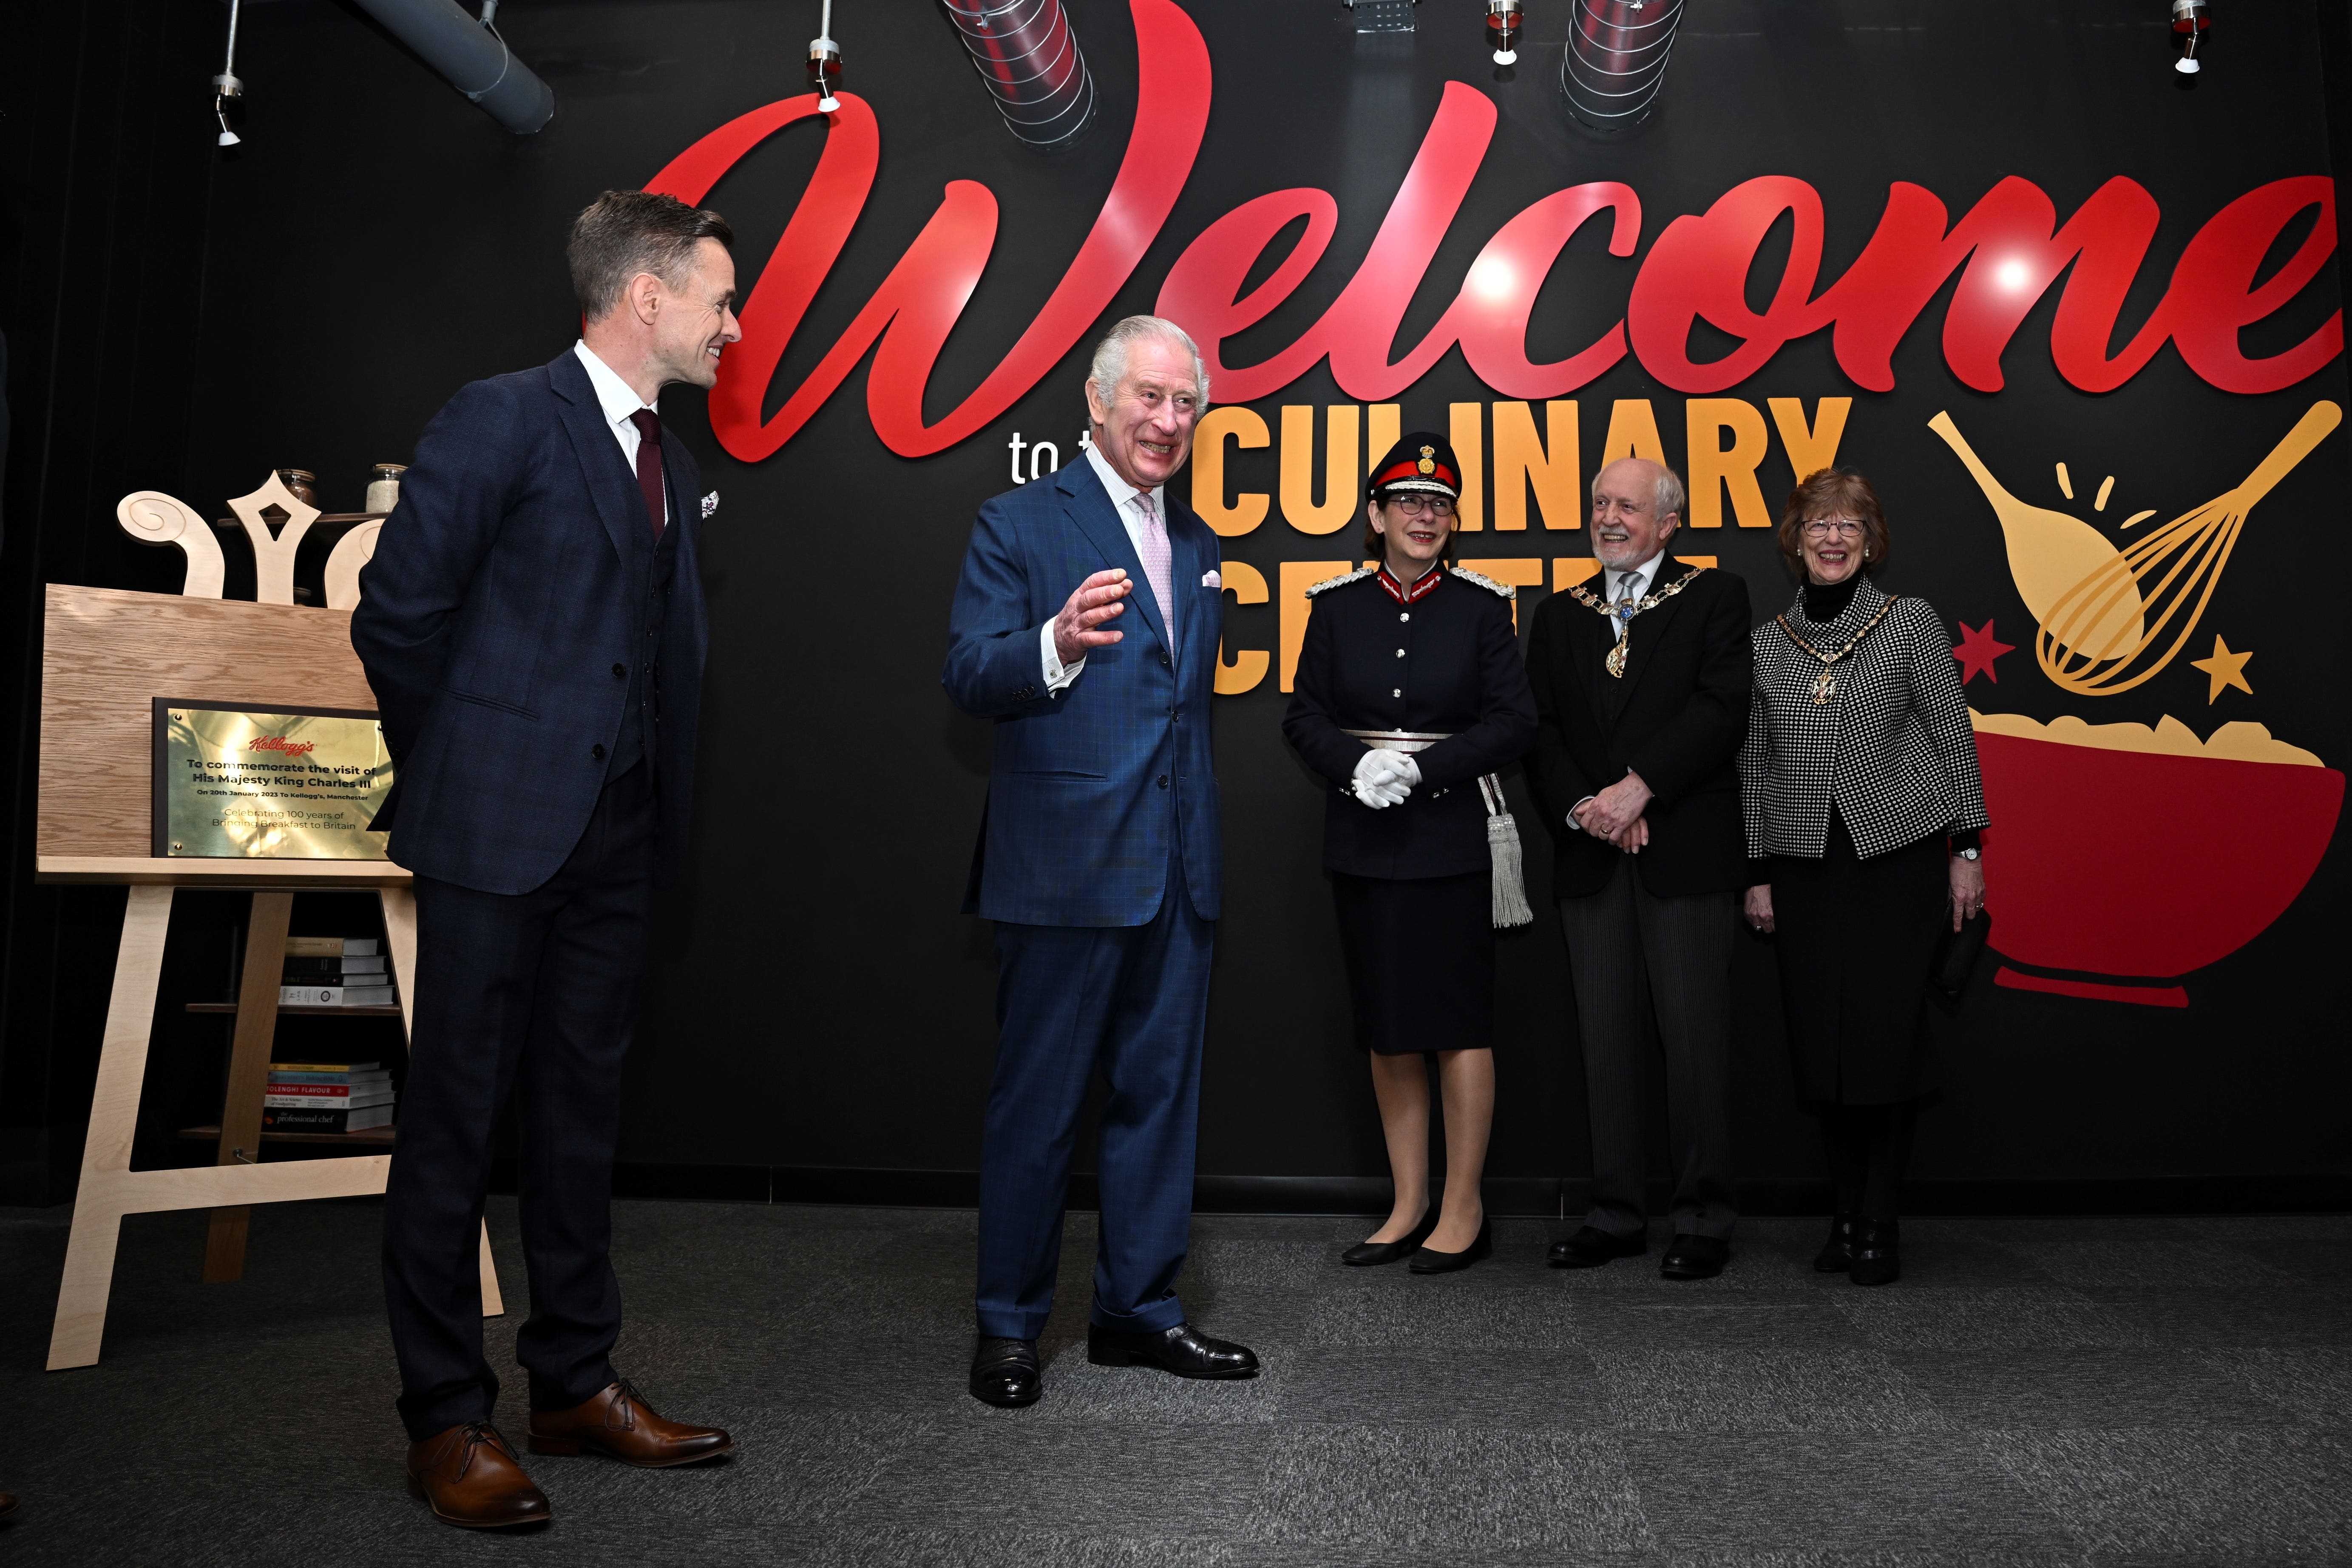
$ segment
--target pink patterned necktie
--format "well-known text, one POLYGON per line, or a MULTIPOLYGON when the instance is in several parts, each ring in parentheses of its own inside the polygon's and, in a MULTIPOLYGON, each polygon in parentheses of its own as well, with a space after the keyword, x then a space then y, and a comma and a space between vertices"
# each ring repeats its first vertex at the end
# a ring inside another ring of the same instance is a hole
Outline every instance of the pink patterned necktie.
POLYGON ((1172 651, 1176 637, 1171 549, 1165 527, 1150 491, 1139 491, 1135 499, 1143 519, 1139 553, 1144 570, 1158 604, 1172 651))

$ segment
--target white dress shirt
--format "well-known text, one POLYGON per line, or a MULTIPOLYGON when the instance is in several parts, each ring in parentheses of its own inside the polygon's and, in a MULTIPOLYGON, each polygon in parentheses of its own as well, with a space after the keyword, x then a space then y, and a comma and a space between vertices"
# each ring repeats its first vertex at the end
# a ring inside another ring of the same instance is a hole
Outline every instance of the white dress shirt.
MULTIPOLYGON (((1663 547, 1639 564, 1622 570, 1604 568, 1604 599, 1613 606, 1620 596, 1625 579, 1637 576, 1643 595, 1655 590, 1657 575, 1666 550, 1663 547)), ((1571 805, 1567 825, 1573 830, 1583 831, 1581 825, 1573 815, 1575 808, 1594 797, 1589 794, 1571 805)), ((1622 639, 1629 624, 1612 616, 1612 629, 1622 639)))
MULTIPOLYGON (((577 341, 573 351, 586 370, 607 425, 620 445, 627 468, 635 476, 641 437, 631 416, 641 409, 658 412, 654 404, 644 402, 628 384, 582 341, 577 341)), ((671 519, 665 484, 665 525, 671 519)))
POLYGON ((1649 558, 1634 566, 1622 570, 1604 569, 1605 591, 1603 597, 1613 606, 1620 596, 1623 580, 1630 575, 1640 575, 1643 594, 1655 590, 1659 568, 1666 552, 1663 546, 1649 558))
MULTIPOLYGON (((1087 444, 1085 453, 1109 496, 1140 561, 1144 514, 1137 498, 1142 494, 1117 472, 1093 443, 1087 444)), ((1085 668, 1085 658, 1066 665, 1058 656, 1054 635, 1055 617, 1050 617, 1041 630, 1043 672, 1048 696, 1055 696, 1073 683, 1085 668)), ((1164 485, 1152 487, 1148 493, 1165 527, 1164 485)))

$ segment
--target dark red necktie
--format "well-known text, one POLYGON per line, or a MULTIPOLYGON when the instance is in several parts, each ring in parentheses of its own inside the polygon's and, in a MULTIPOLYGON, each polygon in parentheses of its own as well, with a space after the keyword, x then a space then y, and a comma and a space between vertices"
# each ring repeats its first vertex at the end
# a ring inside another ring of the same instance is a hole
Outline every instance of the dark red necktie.
POLYGON ((636 478, 646 506, 654 537, 657 542, 665 531, 667 512, 659 419, 653 410, 641 408, 629 415, 640 436, 635 462, 636 478))

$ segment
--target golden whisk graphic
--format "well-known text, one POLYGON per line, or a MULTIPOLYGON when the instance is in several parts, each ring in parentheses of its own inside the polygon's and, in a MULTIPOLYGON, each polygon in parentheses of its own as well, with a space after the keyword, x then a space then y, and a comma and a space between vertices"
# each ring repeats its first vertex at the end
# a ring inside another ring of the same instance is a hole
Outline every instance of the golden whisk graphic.
POLYGON ((2038 623, 2035 655, 2045 675, 2064 689, 2084 696, 2112 696, 2143 684, 2168 665, 2194 633, 2253 507, 2326 438, 2343 419, 2339 405, 2325 399, 2314 405, 2243 482, 2119 551, 2092 527, 2065 513, 2031 507, 2011 496, 1974 456, 1946 413, 1928 422, 1969 468, 2002 524, 2013 578, 2038 623), (2169 629, 2169 643, 2150 658, 2169 629))

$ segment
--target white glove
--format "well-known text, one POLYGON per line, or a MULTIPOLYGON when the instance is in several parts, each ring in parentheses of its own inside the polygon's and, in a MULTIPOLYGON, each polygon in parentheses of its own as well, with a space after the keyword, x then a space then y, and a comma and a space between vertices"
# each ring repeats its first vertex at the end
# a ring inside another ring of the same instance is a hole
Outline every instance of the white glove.
POLYGON ((1417 766, 1408 754, 1382 749, 1368 749, 1355 768, 1352 789, 1358 799, 1370 809, 1381 809, 1403 802, 1421 780, 1417 766))

